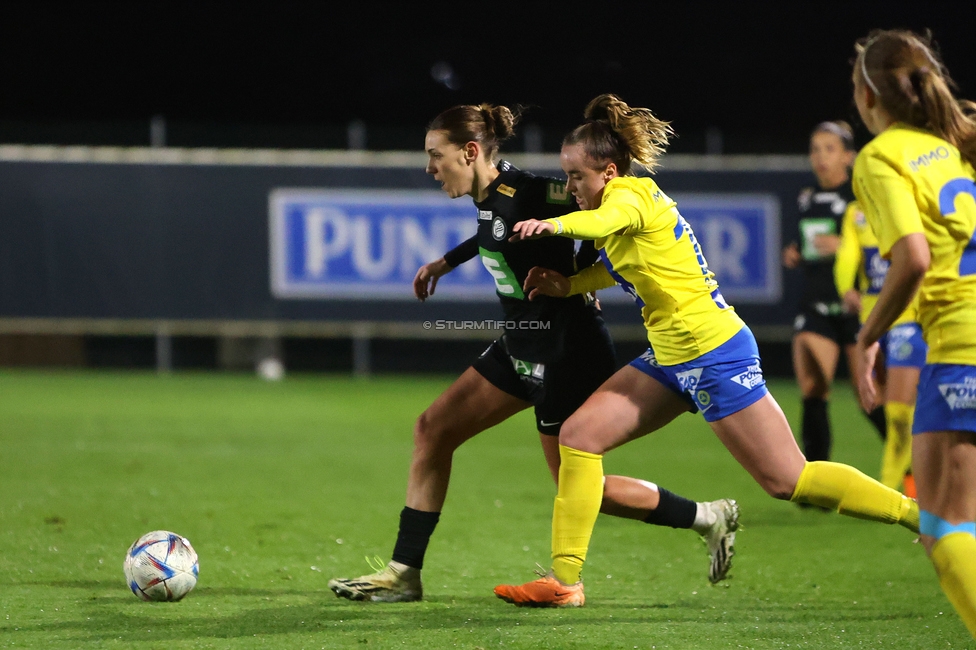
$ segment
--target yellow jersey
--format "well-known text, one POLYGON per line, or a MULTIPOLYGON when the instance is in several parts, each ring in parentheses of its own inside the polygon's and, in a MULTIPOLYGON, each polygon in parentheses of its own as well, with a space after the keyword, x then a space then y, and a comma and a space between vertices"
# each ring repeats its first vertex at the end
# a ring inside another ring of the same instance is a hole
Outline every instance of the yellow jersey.
MULTIPOLYGON (((850 203, 842 219, 839 249, 835 253, 834 278, 838 294, 842 297, 857 286, 861 297, 860 323, 864 323, 876 303, 890 263, 881 256, 878 241, 857 201, 850 203)), ((895 322, 892 326, 916 321, 916 302, 914 301, 895 322)))
POLYGON ((659 364, 667 366, 688 362, 719 347, 742 329, 744 323, 722 297, 713 273, 709 270, 700 246, 691 228, 679 213, 675 202, 661 191, 654 180, 646 177, 617 177, 605 186, 601 205, 596 209, 576 212, 546 221, 555 225, 557 234, 593 240, 605 265, 594 265, 571 278, 571 294, 591 292, 618 284, 633 297, 641 310, 650 345, 659 364))
POLYGON ((886 259, 896 241, 910 234, 923 233, 931 252, 931 263, 918 291, 918 319, 928 346, 927 363, 976 365, 976 243, 972 240, 976 225, 976 172, 953 145, 927 131, 899 123, 891 126, 871 141, 857 156, 854 169, 854 191, 876 236, 881 254, 886 259))

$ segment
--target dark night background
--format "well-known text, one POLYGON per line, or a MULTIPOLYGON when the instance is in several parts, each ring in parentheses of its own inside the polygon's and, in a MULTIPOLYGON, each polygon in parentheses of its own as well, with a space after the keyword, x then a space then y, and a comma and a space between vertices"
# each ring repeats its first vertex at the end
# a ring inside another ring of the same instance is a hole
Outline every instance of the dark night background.
POLYGON ((365 123, 368 149, 420 149, 425 125, 439 111, 456 103, 486 102, 533 106, 524 119, 541 127, 544 151, 555 151, 562 134, 577 123, 586 102, 600 92, 616 92, 633 105, 645 105, 672 122, 679 136, 670 150, 685 153, 705 152, 707 129, 719 129, 724 153, 803 153, 810 126, 823 119, 855 119, 850 98, 850 64, 854 41, 874 27, 930 28, 964 97, 976 97, 976 2, 788 2, 474 3, 396 2, 34 2, 0 4, 0 142, 127 145, 149 144, 149 119, 161 115, 166 121, 166 143, 175 146, 346 148, 348 123, 359 120, 365 123))

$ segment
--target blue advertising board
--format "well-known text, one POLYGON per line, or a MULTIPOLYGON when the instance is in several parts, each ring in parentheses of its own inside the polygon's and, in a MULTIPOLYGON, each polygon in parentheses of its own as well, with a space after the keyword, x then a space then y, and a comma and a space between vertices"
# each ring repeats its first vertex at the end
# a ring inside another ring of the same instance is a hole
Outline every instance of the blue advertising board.
MULTIPOLYGON (((384 190, 325 190, 278 188, 269 194, 270 271, 272 295, 281 299, 392 299, 413 300, 412 281, 419 266, 442 256, 448 250, 477 232, 477 210, 468 199, 451 200, 440 191, 384 190)), ((781 297, 779 200, 773 194, 693 194, 674 196, 686 221, 691 225, 727 300, 741 303, 776 303, 781 297)), ((461 300, 494 300, 495 281, 478 260, 472 260, 439 280, 436 291, 439 297, 461 300)), ((619 301, 631 299, 622 291, 602 291, 600 300, 619 301)))

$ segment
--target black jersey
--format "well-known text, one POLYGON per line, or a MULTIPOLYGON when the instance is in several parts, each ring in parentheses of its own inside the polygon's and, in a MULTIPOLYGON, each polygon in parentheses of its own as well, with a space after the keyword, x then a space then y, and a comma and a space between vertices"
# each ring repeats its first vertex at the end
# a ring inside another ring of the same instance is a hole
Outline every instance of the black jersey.
POLYGON ((850 180, 835 189, 806 188, 801 191, 798 198, 799 215, 795 240, 800 249, 804 282, 802 302, 805 308, 820 302, 828 306, 839 306, 840 301, 834 280, 833 268, 834 264, 834 255, 824 256, 819 254, 814 247, 814 238, 818 235, 840 235, 843 217, 850 204, 855 200, 850 180))
POLYGON ((585 298, 579 295, 562 298, 543 296, 529 302, 523 286, 528 271, 536 266, 552 269, 566 276, 573 275, 577 270, 575 242, 569 238, 555 237, 509 242, 514 224, 529 219, 541 220, 564 215, 578 208, 566 188, 565 181, 535 175, 519 170, 504 160, 498 163, 499 176, 488 186, 488 196, 482 202, 475 202, 478 212, 478 234, 445 255, 445 260, 453 267, 478 254, 494 280, 506 321, 505 333, 508 350, 513 357, 527 361, 547 363, 561 355, 565 329, 575 318, 584 317, 585 298))

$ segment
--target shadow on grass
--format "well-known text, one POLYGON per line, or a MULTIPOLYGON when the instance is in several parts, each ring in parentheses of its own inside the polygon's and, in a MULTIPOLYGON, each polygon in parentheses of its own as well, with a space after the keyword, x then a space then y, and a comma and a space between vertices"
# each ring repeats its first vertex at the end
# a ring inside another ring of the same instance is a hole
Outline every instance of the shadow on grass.
MULTIPOLYGON (((118 640, 131 644, 211 638, 221 639, 328 633, 345 638, 375 636, 408 639, 427 631, 482 630, 487 637, 498 629, 540 629, 566 624, 580 630, 588 626, 665 624, 720 625, 750 619, 766 625, 778 623, 819 625, 826 611, 815 606, 798 611, 795 607, 777 603, 758 604, 751 599, 723 605, 721 614, 697 601, 650 602, 602 600, 580 609, 521 609, 500 602, 489 596, 436 596, 423 602, 387 605, 338 599, 327 590, 286 591, 234 588, 208 588, 196 591, 183 603, 142 603, 120 588, 118 596, 99 596, 80 602, 84 615, 76 619, 34 625, 16 630, 8 626, 0 628, 0 632, 13 638, 23 634, 25 642, 37 634, 53 634, 64 644, 118 640), (282 605, 282 598, 293 601, 282 605)), ((896 612, 878 618, 877 613, 829 610, 831 624, 916 618, 914 613, 896 612)), ((45 582, 51 586, 90 589, 115 589, 116 581, 80 581, 45 582)))

